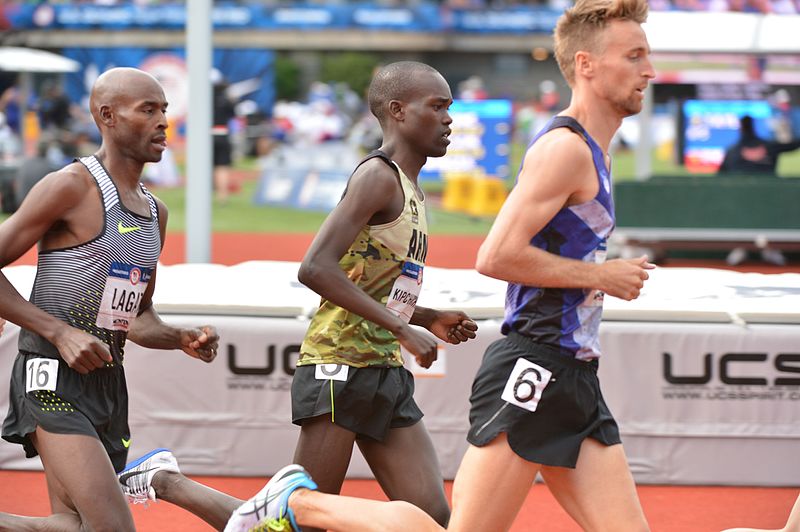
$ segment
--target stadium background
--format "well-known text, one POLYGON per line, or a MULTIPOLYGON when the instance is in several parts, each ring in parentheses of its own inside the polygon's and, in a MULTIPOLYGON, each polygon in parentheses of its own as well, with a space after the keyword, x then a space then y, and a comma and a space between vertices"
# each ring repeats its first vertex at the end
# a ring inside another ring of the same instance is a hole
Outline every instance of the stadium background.
MULTIPOLYGON (((313 146, 322 154, 345 152, 330 162, 334 182, 339 184, 370 130, 357 101, 375 65, 392 60, 411 59, 432 63, 450 81, 455 95, 463 100, 503 99, 512 103, 506 168, 489 174, 478 166, 478 178, 500 179, 507 188, 531 130, 568 101, 568 92, 553 61, 550 34, 558 9, 569 2, 450 2, 381 2, 353 5, 344 2, 286 3, 215 2, 215 50, 213 64, 228 81, 246 91, 237 98, 238 117, 230 122, 237 160, 231 195, 213 202, 212 262, 227 264, 256 259, 297 261, 325 214, 326 205, 300 205, 298 196, 263 202, 263 191, 270 174, 283 172, 300 182, 308 179, 309 170, 292 164, 292 145, 313 146), (331 119, 328 138, 300 134, 321 126, 314 115, 341 115, 338 127, 331 119)), ((20 150, 30 154, 38 139, 51 134, 38 120, 39 102, 52 82, 63 84, 75 114, 69 129, 82 133, 63 142, 86 148, 96 139, 80 110, 94 75, 113 64, 149 67, 162 74, 181 109, 185 10, 181 3, 129 3, 7 2, 0 6, 0 44, 48 49, 79 62, 79 71, 67 74, 37 74, 30 79, 30 96, 17 119, 20 150)), ((659 77, 652 93, 653 112, 647 177, 636 152, 639 139, 637 119, 626 121, 613 157, 615 177, 621 181, 664 176, 712 180, 713 165, 685 165, 684 101, 762 101, 770 110, 761 127, 771 137, 797 134, 800 63, 796 49, 747 50, 746 38, 743 45, 733 50, 675 51, 655 55, 659 77)), ((713 530, 736 525, 781 526, 797 488, 729 488, 641 486, 642 499, 655 530, 713 530)), ((433 211, 431 263, 440 267, 469 268, 481 238, 491 223, 492 198, 476 196, 466 208, 447 208, 448 185, 460 176, 439 174, 425 181, 426 189, 437 204, 433 211)), ((171 210, 165 265, 185 261, 184 141, 185 128, 178 110, 170 143, 174 158, 172 169, 150 174, 151 184, 171 210)), ((36 473, 0 471, 1 511, 47 514, 44 482, 36 473)), ((731 242, 711 240, 700 231, 693 235, 706 249, 659 248, 663 264, 722 267, 731 242)), ((574 530, 542 485, 536 485, 515 530, 533 530, 531 523, 547 518, 554 530, 574 530)), ((190 518, 160 505, 135 514, 141 530, 187 530, 203 528, 190 518)), ((755 255, 737 267, 743 271, 797 272, 796 236, 784 248, 785 265, 769 265, 755 255)), ((709 13, 679 9, 689 7, 726 11, 720 2, 661 2, 651 2, 654 11, 703 17, 709 13)), ((212 484, 244 497, 256 490, 264 480, 206 478, 212 484)), ((798 210, 773 213, 782 222, 752 228, 768 231, 800 229, 798 210)), ((778 172, 787 183, 800 173, 800 156, 796 153, 782 157, 778 172)), ((21 89, 22 75, 0 72, 0 91, 21 89)), ((376 496, 374 483, 352 481, 347 488, 352 493, 376 496)), ((763 20, 757 3, 742 2, 747 15, 763 20)), ((761 2, 776 10, 796 9, 793 2, 761 2)), ((3 168, 14 168, 17 156, 4 150, 3 168)), ((36 261, 33 250, 19 264, 36 261)), ((747 211, 737 213, 748 229, 747 211)), ((797 21, 796 14, 784 13, 784 20, 797 21)))

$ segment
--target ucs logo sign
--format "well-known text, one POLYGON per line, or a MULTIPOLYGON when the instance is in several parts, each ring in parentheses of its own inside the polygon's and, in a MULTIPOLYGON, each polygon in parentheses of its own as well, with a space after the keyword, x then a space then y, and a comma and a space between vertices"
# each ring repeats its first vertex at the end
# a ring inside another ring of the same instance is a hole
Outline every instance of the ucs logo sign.
POLYGON ((710 383, 714 377, 714 369, 718 371, 718 378, 721 383, 729 385, 782 386, 800 386, 800 377, 793 377, 787 376, 793 374, 800 375, 800 353, 782 353, 775 355, 764 353, 726 353, 719 356, 708 352, 703 359, 703 371, 698 375, 676 375, 673 369, 673 358, 670 353, 664 352, 662 357, 663 367, 663 377, 668 383, 678 385, 704 385, 710 383), (765 374, 770 374, 772 381, 768 378, 765 374))
POLYGON ((278 346, 271 344, 267 346, 263 365, 251 366, 241 366, 237 363, 236 348, 233 344, 227 344, 227 362, 228 368, 233 374, 242 376, 246 375, 251 376, 269 376, 274 374, 278 368, 276 362, 280 363, 280 371, 287 376, 293 376, 295 372, 296 360, 300 350, 300 344, 291 344, 284 346, 278 356, 278 346))

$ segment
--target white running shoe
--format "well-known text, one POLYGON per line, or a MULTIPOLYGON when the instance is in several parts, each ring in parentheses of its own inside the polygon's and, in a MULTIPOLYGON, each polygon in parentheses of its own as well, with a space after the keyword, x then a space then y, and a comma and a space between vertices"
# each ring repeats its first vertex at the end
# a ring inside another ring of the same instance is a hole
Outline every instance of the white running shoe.
POLYGON ((159 448, 126 465, 125 469, 117 475, 123 492, 130 503, 145 503, 156 500, 156 494, 151 484, 154 475, 159 471, 168 471, 179 473, 177 461, 170 451, 163 448, 159 448))
POLYGON ((317 485, 300 465, 292 464, 281 469, 272 478, 259 492, 239 507, 231 516, 224 530, 226 532, 250 532, 254 531, 285 532, 300 532, 292 511, 288 506, 288 500, 291 493, 298 488, 317 489, 317 485))

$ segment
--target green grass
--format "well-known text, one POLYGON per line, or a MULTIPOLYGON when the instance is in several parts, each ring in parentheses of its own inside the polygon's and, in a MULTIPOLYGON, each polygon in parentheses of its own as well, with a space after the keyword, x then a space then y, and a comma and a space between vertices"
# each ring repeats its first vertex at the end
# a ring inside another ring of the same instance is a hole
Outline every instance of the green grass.
MULTIPOLYGON (((230 196, 224 205, 214 199, 212 229, 216 232, 253 232, 312 233, 317 231, 327 213, 257 205, 253 201, 258 183, 254 181, 245 181, 240 192, 230 196)), ((429 212, 429 229, 431 234, 486 235, 491 225, 492 217, 476 217, 459 213, 448 212, 433 206, 429 212)), ((168 231, 185 232, 186 217, 185 190, 179 189, 158 189, 153 192, 166 203, 170 212, 168 226, 168 231)), ((613 173, 615 181, 634 180, 634 153, 630 151, 619 151, 612 157, 613 173)), ((778 170, 778 175, 800 177, 800 149, 780 156, 778 170)), ((671 162, 653 156, 653 175, 689 175, 684 168, 671 162)), ((516 144, 512 147, 511 160, 512 175, 508 180, 509 188, 513 183, 526 146, 516 144)), ((434 201, 443 189, 441 183, 424 183, 424 189, 434 201)), ((252 164, 246 160, 241 167, 252 169, 252 164)), ((0 213, 0 222, 8 216, 0 213)))
MULTIPOLYGON (((253 198, 257 185, 256 181, 245 181, 240 192, 230 195, 226 203, 213 199, 212 216, 212 230, 216 232, 289 232, 300 233, 315 232, 323 220, 325 214, 286 208, 260 206, 253 203, 253 198)), ((168 231, 184 232, 186 227, 186 211, 185 190, 181 188, 157 189, 152 191, 169 207, 168 231)))
MULTIPOLYGON (((239 193, 230 195, 225 204, 214 199, 213 210, 212 230, 216 232, 268 232, 291 233, 311 233, 316 232, 328 213, 269 206, 257 205, 253 201, 257 186, 257 181, 245 181, 239 193)), ((450 213, 435 207, 429 213, 429 229, 432 234, 461 234, 482 235, 487 233, 492 219, 471 216, 457 213, 450 213)), ((185 194, 183 189, 158 189, 153 192, 169 207, 168 231, 185 232, 186 213, 185 194)))

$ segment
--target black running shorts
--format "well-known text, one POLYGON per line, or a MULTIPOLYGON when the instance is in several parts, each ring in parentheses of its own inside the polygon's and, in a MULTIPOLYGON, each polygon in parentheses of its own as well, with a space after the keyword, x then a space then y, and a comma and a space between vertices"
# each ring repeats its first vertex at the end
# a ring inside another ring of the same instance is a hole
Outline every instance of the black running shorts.
POLYGON ((513 451, 524 459, 538 464, 575 468, 583 439, 590 437, 606 445, 621 444, 618 427, 602 396, 597 375, 597 360, 588 362, 575 359, 554 348, 539 344, 527 337, 511 332, 508 336, 492 343, 487 350, 472 387, 468 441, 475 446, 485 446, 501 433, 506 433, 509 444, 513 451))
POLYGON ((214 167, 221 166, 230 166, 232 163, 232 149, 231 142, 227 135, 215 135, 213 138, 213 156, 212 158, 214 167))
POLYGON ((362 437, 383 441, 389 429, 412 426, 422 419, 423 414, 413 399, 414 387, 413 375, 403 367, 377 367, 359 368, 335 365, 322 365, 328 373, 318 373, 317 365, 297 366, 292 385, 292 422, 302 426, 303 420, 329 414, 332 422, 362 437), (346 380, 338 380, 345 369, 347 373, 346 380))
POLYGON ((15 359, 10 384, 9 410, 2 427, 2 438, 10 442, 22 444, 29 459, 38 454, 29 436, 38 426, 48 432, 62 434, 81 434, 98 438, 105 448, 116 471, 124 470, 130 441, 130 433, 128 425, 128 397, 125 376, 122 366, 104 367, 83 375, 72 369, 62 359, 54 359, 21 352, 15 359))

